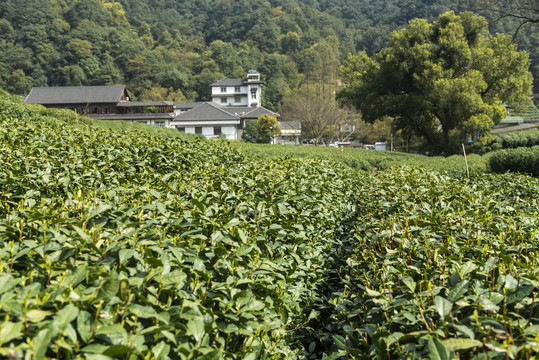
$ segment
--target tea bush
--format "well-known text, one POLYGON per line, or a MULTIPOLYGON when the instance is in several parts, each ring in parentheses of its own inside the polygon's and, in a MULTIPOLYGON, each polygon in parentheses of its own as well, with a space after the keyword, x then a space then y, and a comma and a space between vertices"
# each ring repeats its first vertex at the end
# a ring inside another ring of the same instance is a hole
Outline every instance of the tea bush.
POLYGON ((320 156, 306 147, 304 157, 284 152, 273 156, 244 151, 227 141, 206 141, 143 131, 114 129, 82 119, 65 122, 14 100, 1 100, 0 111, 0 357, 32 359, 344 359, 399 358, 482 359, 531 358, 537 355, 539 272, 537 268, 539 179, 516 174, 448 176, 448 172, 398 166, 398 161, 432 161, 429 166, 463 167, 462 158, 429 158, 403 154, 357 153, 345 151, 320 156), (378 164, 380 171, 357 171, 367 165, 378 164))
POLYGON ((355 194, 356 182, 353 171, 330 163, 311 160, 261 161, 250 159, 224 141, 196 141, 139 132, 122 132, 83 123, 73 125, 50 117, 35 117, 23 122, 11 116, 0 115, 0 326, 0 357, 105 359, 113 357, 159 359, 281 359, 294 358, 302 351, 294 338, 294 329, 316 316, 316 312, 305 312, 304 308, 324 273, 326 257, 344 214, 350 211, 355 194))
POLYGON ((539 176, 539 146, 535 146, 530 148, 523 148, 500 150, 492 153, 489 159, 489 166, 491 172, 502 173, 509 171, 514 172, 527 173, 535 176, 539 176))
POLYGON ((355 212, 350 214, 332 253, 339 255, 328 269, 325 280, 310 308, 319 312, 320 316, 298 331, 307 349, 313 350, 313 360, 338 353, 341 359, 429 358, 434 359, 482 359, 533 358, 537 353, 539 310, 536 301, 539 289, 539 269, 537 265, 539 189, 539 180, 530 177, 512 174, 484 176, 459 181, 437 173, 403 168, 378 173, 363 184, 355 212))
MULTIPOLYGON (((383 170, 405 165, 413 167, 419 167, 444 172, 455 177, 462 177, 467 176, 465 161, 463 155, 455 155, 448 157, 437 156, 433 157, 407 153, 344 148, 337 148, 322 146, 296 146, 286 145, 280 146, 257 144, 258 145, 236 142, 232 145, 248 152, 252 155, 262 159, 270 159, 278 157, 317 159, 325 159, 341 163, 355 169, 368 170, 383 170)), ((469 170, 471 174, 480 174, 487 171, 486 164, 489 157, 476 154, 468 155, 469 170)))
POLYGON ((474 145, 471 146, 471 150, 476 153, 482 154, 493 151, 504 149, 516 148, 521 147, 530 147, 534 146, 539 145, 539 131, 536 129, 532 129, 530 130, 526 130, 497 135, 491 143, 487 145, 476 146, 474 145))

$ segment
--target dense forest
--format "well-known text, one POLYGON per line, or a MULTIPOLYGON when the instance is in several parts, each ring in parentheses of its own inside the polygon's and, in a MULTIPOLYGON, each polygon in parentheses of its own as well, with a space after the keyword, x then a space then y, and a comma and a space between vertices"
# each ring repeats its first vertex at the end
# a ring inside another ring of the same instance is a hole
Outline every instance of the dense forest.
MULTIPOLYGON (((163 99, 177 101, 209 100, 209 83, 224 77, 244 77, 248 69, 258 69, 266 83, 263 106, 278 110, 286 93, 295 88, 316 68, 321 69, 320 55, 341 62, 348 54, 363 50, 371 56, 385 46, 390 33, 406 25, 409 20, 418 17, 431 20, 449 10, 462 11, 477 10, 472 0, 260 0, 256 1, 238 0, 3 0, 0 4, 0 87, 13 94, 26 95, 32 86, 127 84, 134 98, 140 100, 163 99)), ((529 51, 534 78, 539 79, 539 32, 537 27, 525 26, 520 28, 515 39, 520 48, 529 51)), ((494 14, 482 11, 491 22, 491 32, 516 33, 520 19, 511 17, 497 21, 494 14)), ((534 92, 539 94, 539 84, 536 80, 534 92)))

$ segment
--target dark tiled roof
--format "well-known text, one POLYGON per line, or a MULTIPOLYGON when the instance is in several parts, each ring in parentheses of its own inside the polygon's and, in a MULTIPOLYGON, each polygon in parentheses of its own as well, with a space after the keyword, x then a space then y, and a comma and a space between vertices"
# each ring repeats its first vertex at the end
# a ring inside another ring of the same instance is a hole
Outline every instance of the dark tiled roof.
POLYGON ((246 79, 222 79, 210 85, 213 86, 241 86, 244 84, 245 80, 246 79))
POLYGON ((215 105, 210 102, 206 102, 193 109, 179 115, 174 118, 174 120, 179 121, 196 121, 209 120, 207 121, 216 120, 238 120, 238 118, 232 114, 215 105))
POLYGON ((253 110, 240 117, 243 119, 258 119, 261 115, 265 115, 274 116, 278 118, 280 117, 280 114, 271 111, 267 109, 262 107, 257 107, 259 108, 250 108, 253 109, 253 110))
POLYGON ((160 113, 147 113, 143 114, 87 114, 83 116, 93 119, 100 120, 129 120, 133 121, 144 120, 167 120, 167 119, 171 120, 175 117, 173 115, 160 113))
POLYGON ((205 103, 203 102, 176 102, 174 104, 177 109, 192 109, 201 105, 205 103))
POLYGON ((301 122, 295 121, 281 121, 283 122, 279 122, 279 127, 280 125, 281 130, 300 130, 301 128, 301 122))
POLYGON ((67 104, 90 103, 119 103, 125 89, 125 85, 116 85, 112 86, 76 86, 54 87, 34 87, 25 100, 26 103, 33 104, 67 104))
POLYGON ((256 108, 244 106, 223 106, 222 109, 236 116, 242 117, 242 115, 244 115, 254 110, 256 108))
POLYGON ((173 102, 167 101, 163 101, 143 102, 130 102, 125 101, 117 104, 117 107, 133 107, 154 106, 173 106, 174 104, 173 102))
POLYGON ((236 106, 225 106, 221 108, 221 109, 230 113, 243 119, 257 119, 259 116, 264 115, 276 116, 278 119, 280 116, 280 114, 271 111, 263 107, 258 107, 236 106))

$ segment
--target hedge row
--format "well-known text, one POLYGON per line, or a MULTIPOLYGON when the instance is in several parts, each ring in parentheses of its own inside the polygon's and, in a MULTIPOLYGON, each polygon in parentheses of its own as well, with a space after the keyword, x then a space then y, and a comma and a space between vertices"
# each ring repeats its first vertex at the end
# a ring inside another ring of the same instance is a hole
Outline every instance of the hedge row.
POLYGON ((493 153, 489 160, 489 167, 492 172, 503 173, 508 171, 532 174, 535 176, 539 176, 539 146, 535 146, 530 148, 524 147, 513 149, 500 150, 493 153))
POLYGON ((484 146, 478 146, 473 148, 472 151, 483 154, 489 152, 504 149, 509 149, 523 147, 530 147, 534 146, 539 145, 539 131, 536 129, 530 129, 532 130, 527 130, 502 134, 495 137, 492 143, 484 146))

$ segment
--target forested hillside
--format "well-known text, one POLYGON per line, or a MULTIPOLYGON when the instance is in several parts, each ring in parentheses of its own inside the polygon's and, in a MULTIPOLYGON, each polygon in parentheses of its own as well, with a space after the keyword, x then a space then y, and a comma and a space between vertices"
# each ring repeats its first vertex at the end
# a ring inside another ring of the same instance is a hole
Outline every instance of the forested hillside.
MULTIPOLYGON (((387 0, 381 1, 359 0, 273 0, 269 1, 179 0, 24 0, 5 0, 0 3, 0 87, 14 94, 25 95, 34 86, 111 84, 126 83, 136 99, 209 100, 209 84, 222 77, 243 77, 251 67, 260 71, 266 82, 264 106, 277 110, 287 90, 296 88, 304 76, 319 63, 320 54, 331 54, 334 59, 344 59, 348 53, 364 50, 371 55, 383 48, 391 31, 404 26, 410 19, 419 17, 431 20, 449 10, 461 11, 474 9, 472 1, 446 0, 387 0)), ((517 42, 531 54, 534 77, 539 79, 539 36, 537 28, 524 27, 518 33, 517 42)), ((514 33, 518 25, 518 19, 508 18, 494 23, 491 31, 514 33)))

